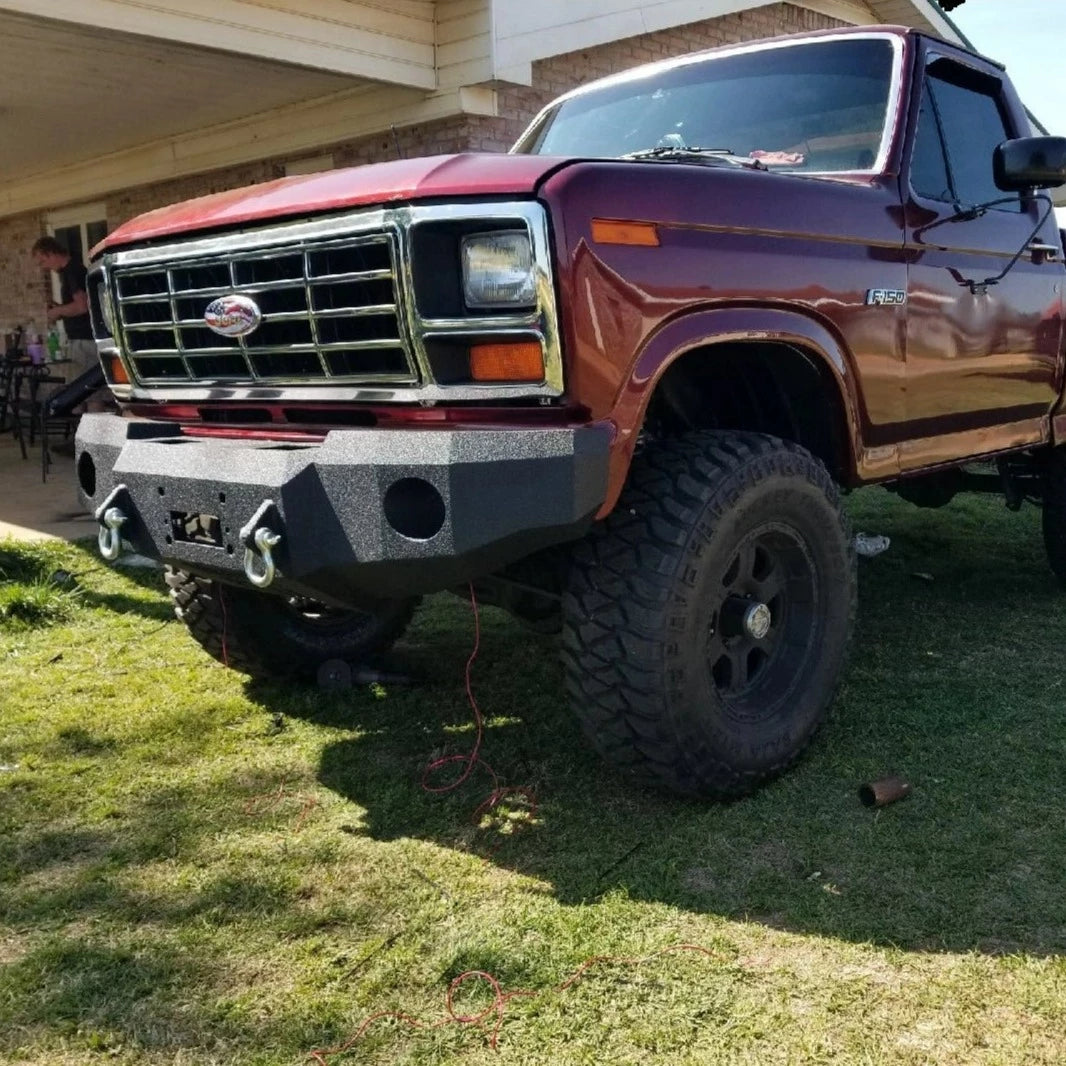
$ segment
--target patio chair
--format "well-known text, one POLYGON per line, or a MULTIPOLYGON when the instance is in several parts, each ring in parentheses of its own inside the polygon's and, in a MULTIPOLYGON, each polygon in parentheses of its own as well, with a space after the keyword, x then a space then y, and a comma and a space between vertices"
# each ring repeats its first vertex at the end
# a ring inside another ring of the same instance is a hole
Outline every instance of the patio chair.
POLYGON ((47 364, 19 364, 14 372, 9 405, 14 435, 18 442, 23 460, 28 458, 27 443, 32 447, 36 440, 41 421, 41 407, 40 394, 42 386, 64 384, 65 378, 50 372, 47 364))
POLYGON ((61 378, 49 377, 63 383, 42 398, 39 405, 36 422, 40 436, 41 452, 42 481, 46 480, 52 462, 51 453, 51 443, 56 434, 62 434, 61 439, 66 440, 70 438, 80 417, 74 410, 105 385, 103 370, 96 364, 67 383, 61 378))
POLYGON ((0 363, 0 433, 6 432, 13 423, 13 412, 12 407, 15 373, 20 363, 16 354, 4 355, 0 363))

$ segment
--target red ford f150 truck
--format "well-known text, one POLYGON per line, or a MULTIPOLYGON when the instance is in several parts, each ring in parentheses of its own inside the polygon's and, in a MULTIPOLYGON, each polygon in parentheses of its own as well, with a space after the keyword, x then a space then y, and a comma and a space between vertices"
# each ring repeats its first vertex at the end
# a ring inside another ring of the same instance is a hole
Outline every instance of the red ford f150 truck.
POLYGON ((1038 137, 1000 65, 915 31, 880 26, 756 42, 647 66, 588 85, 550 104, 509 153, 402 160, 227 192, 150 213, 119 228, 94 252, 90 303, 104 371, 123 413, 83 417, 77 437, 77 477, 109 558, 128 544, 163 561, 177 613, 210 653, 251 674, 314 675, 324 660, 368 657, 399 637, 422 593, 467 586, 541 629, 560 631, 569 694, 594 746, 637 778, 692 795, 736 796, 789 766, 807 745, 831 702, 856 614, 855 553, 838 490, 881 481, 918 505, 943 505, 960 489, 985 489, 1042 503, 1051 568, 1066 579, 1063 249, 1046 189, 1066 183, 1066 139, 1038 137))

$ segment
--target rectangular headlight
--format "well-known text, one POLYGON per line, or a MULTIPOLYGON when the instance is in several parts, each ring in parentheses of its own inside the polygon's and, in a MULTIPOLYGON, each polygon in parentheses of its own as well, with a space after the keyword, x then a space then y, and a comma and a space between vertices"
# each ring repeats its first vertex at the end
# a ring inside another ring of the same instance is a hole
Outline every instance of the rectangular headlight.
POLYGON ((90 314, 95 337, 115 337, 114 319, 110 297, 106 284, 103 280, 95 281, 94 298, 90 300, 90 314))
POLYGON ((531 246, 528 234, 524 231, 502 231, 467 236, 462 239, 461 250, 464 299, 467 307, 473 309, 496 309, 533 306, 536 302, 536 286, 531 246))

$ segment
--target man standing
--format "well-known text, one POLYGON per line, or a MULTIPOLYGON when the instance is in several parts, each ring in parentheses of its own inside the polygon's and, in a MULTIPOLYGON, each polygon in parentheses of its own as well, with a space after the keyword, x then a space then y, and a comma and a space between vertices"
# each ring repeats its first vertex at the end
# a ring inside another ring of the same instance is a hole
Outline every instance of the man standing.
MULTIPOLYGON (((49 323, 62 321, 68 344, 68 356, 72 362, 75 376, 99 365, 97 346, 93 337, 88 307, 87 284, 87 271, 84 265, 73 258, 65 247, 52 236, 38 238, 30 250, 38 266, 56 273, 60 280, 60 303, 49 307, 46 314, 49 323)), ((105 393, 98 391, 85 401, 83 409, 87 411, 101 411, 107 408, 105 393)))

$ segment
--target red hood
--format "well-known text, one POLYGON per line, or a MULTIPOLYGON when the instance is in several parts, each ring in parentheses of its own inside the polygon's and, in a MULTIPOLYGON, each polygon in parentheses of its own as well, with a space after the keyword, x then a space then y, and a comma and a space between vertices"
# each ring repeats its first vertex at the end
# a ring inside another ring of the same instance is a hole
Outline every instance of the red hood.
POLYGON ((94 256, 105 250, 155 238, 191 232, 369 205, 441 196, 529 195, 548 172, 558 167, 563 159, 532 155, 466 154, 409 159, 289 178, 197 198, 140 215, 115 230, 93 249, 94 256))

